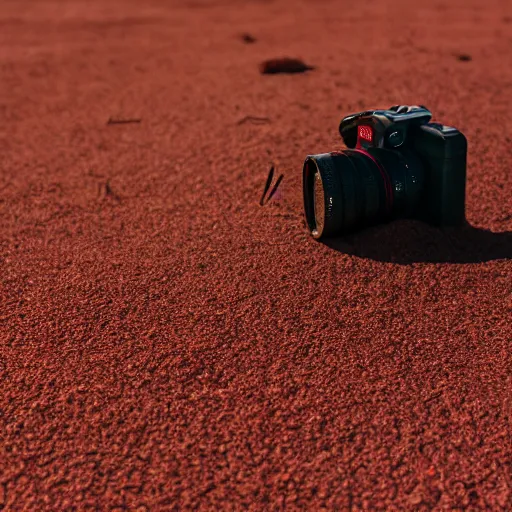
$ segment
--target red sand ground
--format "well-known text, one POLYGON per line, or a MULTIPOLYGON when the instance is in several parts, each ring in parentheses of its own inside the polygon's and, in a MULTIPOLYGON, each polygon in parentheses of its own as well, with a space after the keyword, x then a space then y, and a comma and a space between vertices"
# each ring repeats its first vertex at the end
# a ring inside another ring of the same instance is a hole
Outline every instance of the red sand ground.
POLYGON ((512 510, 511 214, 512 210, 512 4, 507 0, 428 2, 363 0, 359 2, 201 1, 3 1, 0 5, 0 268, 2 274, 0 324, 0 508, 7 510, 315 510, 323 507, 340 510, 512 510), (362 108, 385 107, 398 103, 426 104, 439 120, 458 126, 469 138, 467 208, 472 229, 442 232, 415 222, 400 222, 370 230, 329 247, 307 236, 302 218, 301 167, 305 155, 341 147, 336 128, 341 117, 362 108), (282 56, 299 57, 316 69, 300 75, 260 75, 261 61, 282 56), (259 199, 271 163, 285 176, 278 197, 262 208, 259 199), (106 125, 110 117, 141 118, 138 124, 106 125), (247 115, 270 118, 267 124, 238 123, 247 115), (245 32, 257 39, 252 45, 242 41, 245 32), (470 62, 456 59, 460 53, 471 55, 470 62))

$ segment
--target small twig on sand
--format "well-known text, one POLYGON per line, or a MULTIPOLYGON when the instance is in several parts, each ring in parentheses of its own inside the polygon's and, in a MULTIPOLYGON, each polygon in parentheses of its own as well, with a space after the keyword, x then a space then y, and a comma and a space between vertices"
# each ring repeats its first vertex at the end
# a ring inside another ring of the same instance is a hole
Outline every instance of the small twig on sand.
POLYGON ((272 198, 276 192, 280 184, 284 177, 284 176, 282 173, 277 180, 275 184, 268 197, 267 202, 268 203, 272 198))
POLYGON ((246 122, 250 122, 254 124, 265 124, 270 123, 270 119, 266 117, 246 116, 236 124, 240 125, 246 122))
POLYGON ((432 395, 423 402, 426 403, 433 401, 434 400, 435 400, 441 396, 442 396, 444 390, 442 390, 432 395))
POLYGON ((140 118, 122 119, 117 119, 109 118, 107 125, 120 124, 140 123, 141 119, 140 118))
POLYGON ((270 187, 273 178, 274 172, 274 167, 273 165, 270 169, 269 173, 264 189, 263 193, 260 200, 260 206, 263 206, 265 196, 270 187))
POLYGON ((105 188, 105 195, 114 199, 118 201, 120 201, 121 198, 114 192, 110 184, 110 179, 106 181, 105 188))

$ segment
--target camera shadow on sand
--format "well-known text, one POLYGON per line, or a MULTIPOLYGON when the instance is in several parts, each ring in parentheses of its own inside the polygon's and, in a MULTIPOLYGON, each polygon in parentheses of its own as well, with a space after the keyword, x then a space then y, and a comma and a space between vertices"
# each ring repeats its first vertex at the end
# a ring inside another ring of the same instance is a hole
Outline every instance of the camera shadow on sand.
POLYGON ((462 227, 438 228, 415 220, 399 220, 390 223, 371 227, 359 232, 336 238, 327 239, 322 243, 339 252, 373 260, 407 265, 414 263, 479 263, 502 259, 512 259, 512 232, 494 232, 474 227, 468 224, 462 227))

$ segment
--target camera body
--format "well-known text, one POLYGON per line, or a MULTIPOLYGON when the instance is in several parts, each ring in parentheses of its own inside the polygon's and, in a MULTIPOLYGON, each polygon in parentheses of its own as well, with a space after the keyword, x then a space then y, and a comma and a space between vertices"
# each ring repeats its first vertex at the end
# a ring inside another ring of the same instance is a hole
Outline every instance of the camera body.
MULTIPOLYGON (((396 105, 387 110, 371 110, 349 115, 342 120, 339 127, 340 134, 348 148, 364 152, 373 157, 375 162, 382 161, 386 154, 398 152, 408 162, 418 158, 423 176, 408 176, 411 181, 421 180, 422 192, 418 201, 408 209, 406 216, 413 217, 438 226, 457 226, 465 223, 465 197, 467 141, 464 135, 455 128, 437 123, 431 123, 432 113, 423 106, 402 106, 396 105)), ((390 195, 399 198, 404 180, 394 180, 392 174, 389 179, 390 195)), ((405 168, 410 169, 406 163, 405 168)))

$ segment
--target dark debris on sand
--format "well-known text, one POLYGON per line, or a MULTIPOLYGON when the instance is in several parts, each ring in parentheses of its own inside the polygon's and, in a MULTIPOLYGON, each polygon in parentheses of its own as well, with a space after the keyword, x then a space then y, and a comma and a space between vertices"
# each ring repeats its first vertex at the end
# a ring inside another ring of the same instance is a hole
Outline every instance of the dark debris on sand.
POLYGON ((240 37, 243 42, 247 44, 252 44, 256 42, 257 40, 254 36, 248 33, 245 33, 240 36, 240 37))
POLYGON ((274 74, 285 73, 287 74, 302 73, 316 68, 303 62, 302 60, 293 58, 284 57, 282 58, 269 59, 260 64, 260 72, 263 74, 274 74))

